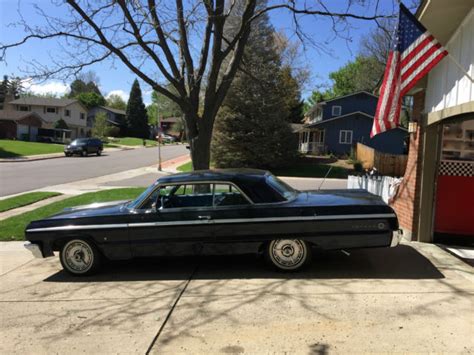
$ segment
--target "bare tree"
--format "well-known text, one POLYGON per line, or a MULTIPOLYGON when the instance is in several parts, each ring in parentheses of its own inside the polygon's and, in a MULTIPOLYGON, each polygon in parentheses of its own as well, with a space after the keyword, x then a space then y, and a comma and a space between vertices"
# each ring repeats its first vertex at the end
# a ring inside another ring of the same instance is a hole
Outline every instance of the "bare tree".
POLYGON ((378 0, 348 0, 345 12, 330 11, 330 1, 316 0, 310 5, 302 2, 300 6, 294 0, 274 2, 270 5, 258 0, 183 0, 167 1, 159 0, 55 0, 58 6, 66 5, 69 12, 68 16, 54 17, 35 4, 37 14, 43 18, 44 26, 31 26, 27 20, 22 19, 18 24, 27 34, 18 42, 0 44, 0 60, 5 60, 6 52, 11 48, 24 45, 32 40, 56 40, 62 47, 62 58, 57 52, 50 64, 31 62, 29 77, 42 78, 75 76, 85 68, 106 60, 118 60, 156 92, 165 96, 178 104, 184 115, 194 169, 204 169, 209 167, 210 157, 210 144, 215 117, 242 62, 243 54, 254 20, 268 11, 288 11, 292 15, 296 34, 301 40, 310 39, 299 26, 298 19, 303 16, 323 17, 331 20, 335 34, 340 36, 348 27, 348 19, 370 21, 392 16, 379 13, 378 0), (224 27, 238 5, 238 26, 230 38, 225 37, 224 27), (375 2, 374 12, 369 15, 363 5, 375 2), (166 88, 169 82, 173 90, 166 88))

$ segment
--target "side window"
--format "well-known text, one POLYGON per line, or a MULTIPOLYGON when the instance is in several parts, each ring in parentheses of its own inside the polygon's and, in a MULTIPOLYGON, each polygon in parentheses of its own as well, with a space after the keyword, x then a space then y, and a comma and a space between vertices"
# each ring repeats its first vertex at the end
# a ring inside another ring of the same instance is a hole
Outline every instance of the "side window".
POLYGON ((205 207, 212 207, 213 200, 212 199, 212 184, 206 183, 200 184, 172 185, 160 188, 160 202, 158 202, 162 209, 173 208, 205 207))
POLYGON ((242 195, 242 193, 231 184, 214 184, 214 206, 231 206, 246 205, 250 204, 246 197, 242 195))
POLYGON ((147 210, 149 210, 153 208, 153 207, 158 208, 158 196, 160 192, 160 189, 155 189, 153 192, 142 205, 140 209, 147 210))

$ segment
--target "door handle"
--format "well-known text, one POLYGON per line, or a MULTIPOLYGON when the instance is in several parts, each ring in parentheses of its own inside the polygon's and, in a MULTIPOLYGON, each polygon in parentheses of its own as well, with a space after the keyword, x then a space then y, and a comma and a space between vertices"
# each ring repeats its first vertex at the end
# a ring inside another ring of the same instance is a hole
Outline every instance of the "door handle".
POLYGON ((201 220, 211 220, 211 216, 206 215, 204 216, 198 216, 198 219, 201 220))

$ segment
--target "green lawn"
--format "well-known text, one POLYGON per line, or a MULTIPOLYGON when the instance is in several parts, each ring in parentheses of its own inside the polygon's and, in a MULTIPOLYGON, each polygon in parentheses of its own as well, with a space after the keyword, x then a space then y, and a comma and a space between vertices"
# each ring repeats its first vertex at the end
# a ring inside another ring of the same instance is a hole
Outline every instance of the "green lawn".
POLYGON ((64 146, 59 144, 41 143, 33 142, 29 142, 10 140, 0 140, 0 158, 6 158, 26 156, 44 154, 55 153, 59 153, 63 152, 64 146))
MULTIPOLYGON (((110 139, 108 143, 110 147, 111 146, 117 145, 134 146, 139 146, 143 145, 143 139, 131 137, 122 137, 118 138, 110 139)), ((146 140, 146 145, 149 146, 156 146, 157 142, 153 140, 146 140)))
POLYGON ((0 221, 0 241, 20 240, 24 240, 24 231, 26 227, 31 221, 41 219, 50 216, 59 212, 65 208, 97 202, 101 202, 117 200, 124 200, 133 199, 139 195, 145 188, 121 188, 119 189, 114 189, 88 193, 55 202, 40 208, 0 221))
POLYGON ((192 161, 188 162, 178 167, 177 168, 178 171, 183 172, 187 172, 192 171, 192 162, 190 162, 192 161))
POLYGON ((28 193, 13 197, 2 200, 0 200, 0 212, 2 212, 24 206, 46 199, 55 196, 61 195, 60 193, 54 192, 31 192, 33 193, 28 193))

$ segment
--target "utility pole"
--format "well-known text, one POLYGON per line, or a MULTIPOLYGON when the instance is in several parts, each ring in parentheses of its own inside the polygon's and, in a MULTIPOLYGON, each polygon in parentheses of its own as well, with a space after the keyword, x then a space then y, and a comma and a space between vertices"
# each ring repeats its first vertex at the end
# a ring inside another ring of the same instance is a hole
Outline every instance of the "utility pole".
POLYGON ((160 117, 158 113, 158 109, 156 109, 158 132, 157 138, 158 142, 158 171, 162 171, 162 167, 161 150, 161 142, 162 138, 161 127, 161 122, 160 117))

